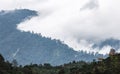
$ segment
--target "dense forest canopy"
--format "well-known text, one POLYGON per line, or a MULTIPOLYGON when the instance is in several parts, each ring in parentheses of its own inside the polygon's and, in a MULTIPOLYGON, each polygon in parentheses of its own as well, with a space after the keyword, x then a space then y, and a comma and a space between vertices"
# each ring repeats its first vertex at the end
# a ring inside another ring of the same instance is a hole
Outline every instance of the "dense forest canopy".
POLYGON ((22 66, 17 64, 17 61, 14 59, 12 63, 9 62, 4 60, 3 56, 1 54, 0 57, 0 74, 120 74, 120 54, 116 53, 118 54, 110 55, 109 56, 109 57, 105 59, 100 60, 102 61, 96 61, 94 58, 93 62, 76 61, 75 61, 65 64, 58 66, 52 66, 48 63, 42 64, 33 64, 22 66))

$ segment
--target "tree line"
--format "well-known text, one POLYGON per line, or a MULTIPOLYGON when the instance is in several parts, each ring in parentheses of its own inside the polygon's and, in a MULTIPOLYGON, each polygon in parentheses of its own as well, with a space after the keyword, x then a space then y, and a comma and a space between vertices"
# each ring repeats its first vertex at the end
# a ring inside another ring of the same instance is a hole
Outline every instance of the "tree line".
POLYGON ((11 63, 7 61, 5 61, 3 56, 1 54, 0 57, 0 74, 120 74, 120 54, 114 54, 116 55, 111 55, 105 59, 103 59, 100 61, 93 60, 93 62, 77 61, 73 61, 69 63, 63 65, 57 66, 53 66, 48 63, 42 64, 33 64, 22 66, 23 65, 18 65, 16 60, 12 60, 14 61, 11 63))

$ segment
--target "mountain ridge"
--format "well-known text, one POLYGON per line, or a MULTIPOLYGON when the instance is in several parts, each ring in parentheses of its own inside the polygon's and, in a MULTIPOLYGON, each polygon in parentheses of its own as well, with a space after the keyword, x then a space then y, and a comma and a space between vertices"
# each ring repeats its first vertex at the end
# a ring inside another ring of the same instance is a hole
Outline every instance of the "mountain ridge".
POLYGON ((44 63, 49 63, 53 65, 59 65, 65 63, 67 63, 74 60, 77 61, 82 60, 87 61, 91 61, 96 58, 104 55, 96 54, 98 55, 90 54, 86 53, 81 51, 81 52, 74 51, 73 49, 69 47, 65 44, 63 44, 60 40, 50 39, 52 38, 47 38, 37 34, 33 34, 29 32, 22 32, 16 28, 18 24, 22 22, 35 16, 37 16, 37 12, 35 11, 30 10, 26 9, 18 9, 20 10, 15 10, 9 13, 1 12, 0 13, 1 14, 0 17, 0 51, 5 58, 7 60, 12 61, 15 57, 15 59, 20 62, 17 63, 24 65, 32 63, 37 63, 35 64, 44 63), (15 53, 19 48, 19 51, 15 56, 13 59, 13 54, 15 54, 15 53))

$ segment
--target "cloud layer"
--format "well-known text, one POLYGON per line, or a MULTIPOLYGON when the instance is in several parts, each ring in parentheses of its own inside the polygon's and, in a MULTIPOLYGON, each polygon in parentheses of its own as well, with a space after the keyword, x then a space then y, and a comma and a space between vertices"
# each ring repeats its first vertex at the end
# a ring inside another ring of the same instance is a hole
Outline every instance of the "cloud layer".
MULTIPOLYGON (((92 51, 96 52, 100 50, 98 49, 93 49, 92 46, 94 43, 99 42, 99 41, 104 39, 111 38, 120 39, 120 21, 119 23, 120 15, 120 10, 119 8, 120 4, 120 0, 8 0, 2 0, 4 1, 0 1, 0 8, 1 10, 4 9, 8 10, 18 8, 25 8, 35 10, 39 12, 39 16, 27 21, 22 23, 18 25, 18 29, 26 31, 33 31, 36 33, 40 33, 44 36, 53 38, 54 39, 59 39, 71 47, 78 51, 79 50, 92 51)), ((101 50, 100 53, 107 53, 108 51, 111 47, 109 46, 107 46, 101 50)))

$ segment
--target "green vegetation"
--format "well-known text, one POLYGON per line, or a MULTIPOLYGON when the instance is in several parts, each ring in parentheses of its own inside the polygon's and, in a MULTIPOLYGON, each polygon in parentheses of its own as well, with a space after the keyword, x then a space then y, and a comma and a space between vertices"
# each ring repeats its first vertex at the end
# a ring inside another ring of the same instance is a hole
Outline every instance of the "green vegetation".
POLYGON ((14 59, 12 63, 9 63, 7 60, 6 62, 2 56, 1 54, 0 57, 0 74, 120 74, 120 54, 114 54, 116 55, 111 55, 107 58, 102 60, 103 61, 97 61, 93 60, 93 62, 89 63, 83 61, 75 62, 77 61, 70 62, 70 63, 58 66, 51 66, 50 64, 46 63, 42 65, 43 64, 36 65, 38 64, 33 64, 22 66, 21 65, 19 66, 17 65, 17 61, 15 60, 14 59))

